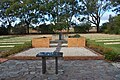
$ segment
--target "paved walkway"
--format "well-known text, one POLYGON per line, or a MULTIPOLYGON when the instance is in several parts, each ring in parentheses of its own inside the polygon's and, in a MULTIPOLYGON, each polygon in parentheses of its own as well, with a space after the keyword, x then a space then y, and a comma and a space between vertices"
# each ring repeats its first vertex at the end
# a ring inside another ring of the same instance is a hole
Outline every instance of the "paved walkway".
POLYGON ((113 66, 112 64, 107 62, 103 60, 79 60, 69 61, 71 60, 65 61, 59 58, 59 67, 58 65, 59 71, 57 75, 56 76, 55 71, 54 60, 47 60, 47 72, 46 74, 42 74, 42 69, 41 65, 42 61, 40 60, 9 60, 5 62, 0 64, 0 80, 120 80, 120 67, 113 66))

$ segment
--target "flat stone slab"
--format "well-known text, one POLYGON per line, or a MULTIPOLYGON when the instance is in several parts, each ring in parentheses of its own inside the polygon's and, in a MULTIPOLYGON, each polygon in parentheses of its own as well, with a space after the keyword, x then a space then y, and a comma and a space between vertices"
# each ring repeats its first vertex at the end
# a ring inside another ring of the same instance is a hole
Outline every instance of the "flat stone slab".
POLYGON ((7 42, 9 43, 0 43, 1 44, 24 44, 24 42, 20 42, 14 43, 7 42))
MULTIPOLYGON (((66 48, 64 47, 62 48, 58 51, 63 52, 63 57, 68 56, 98 56, 98 55, 91 51, 83 47, 81 48, 75 48, 77 47, 73 48, 66 48)), ((23 52, 21 52, 15 55, 16 56, 36 56, 36 54, 38 54, 40 52, 52 52, 56 50, 56 48, 32 48, 23 52)))
POLYGON ((14 47, 14 45, 7 45, 5 46, 0 46, 0 48, 1 48, 11 47, 9 48, 14 47))
POLYGON ((111 42, 107 43, 103 43, 106 45, 116 44, 120 44, 120 42, 111 42))
POLYGON ((96 40, 96 42, 105 42, 116 41, 120 41, 120 39, 115 39, 117 40, 96 40))

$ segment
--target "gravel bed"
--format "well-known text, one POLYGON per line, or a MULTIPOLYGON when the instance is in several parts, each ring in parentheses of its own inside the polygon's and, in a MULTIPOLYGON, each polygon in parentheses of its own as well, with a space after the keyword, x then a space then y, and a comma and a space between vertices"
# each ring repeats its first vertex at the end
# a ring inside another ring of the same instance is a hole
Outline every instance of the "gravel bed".
MULTIPOLYGON (((63 56, 98 56, 98 55, 87 49, 83 47, 79 48, 68 48, 64 47, 60 49, 60 52, 63 52, 63 56)), ((32 48, 23 52, 21 52, 15 55, 16 56, 36 56, 37 53, 42 52, 52 52, 56 50, 56 48, 32 48)))

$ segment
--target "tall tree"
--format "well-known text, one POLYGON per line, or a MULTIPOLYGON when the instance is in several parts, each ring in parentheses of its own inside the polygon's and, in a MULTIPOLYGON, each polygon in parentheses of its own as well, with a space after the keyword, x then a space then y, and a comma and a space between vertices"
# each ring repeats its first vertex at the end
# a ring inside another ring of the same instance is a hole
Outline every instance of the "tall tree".
POLYGON ((69 26, 68 25, 68 30, 69 32, 69 27, 70 27, 72 23, 72 19, 74 15, 78 13, 78 7, 80 7, 78 1, 76 0, 66 0, 65 3, 65 8, 64 9, 65 13, 64 17, 66 18, 67 22, 67 23, 69 26))
POLYGON ((119 34, 120 34, 120 15, 116 15, 118 16, 112 17, 109 18, 109 22, 103 24, 102 29, 105 33, 119 34))
MULTIPOLYGON (((32 21, 36 21, 34 20, 38 19, 38 10, 41 0, 19 0, 16 2, 20 4, 15 6, 18 8, 14 9, 14 13, 16 13, 16 16, 20 18, 20 20, 24 22, 27 26, 27 31, 26 31, 29 35, 29 26, 31 25, 32 21)), ((39 13, 39 15, 40 15, 40 14, 39 13)))
POLYGON ((10 32, 11 34, 12 22, 15 22, 16 18, 14 15, 16 15, 14 13, 14 9, 12 8, 15 8, 17 3, 15 2, 18 0, 14 1, 16 0, 1 0, 0 3, 0 22, 1 22, 7 26, 9 34, 10 32))
POLYGON ((99 32, 99 30, 100 22, 101 18, 105 12, 109 10, 111 6, 111 2, 108 0, 82 0, 82 3, 85 7, 85 13, 84 14, 88 15, 88 18, 89 22, 90 22, 95 25, 96 25, 97 29, 97 32, 99 32))
POLYGON ((113 5, 113 7, 115 7, 113 11, 117 11, 115 12, 120 13, 120 0, 111 0, 111 1, 113 5))
POLYGON ((55 23, 58 24, 58 25, 63 23, 64 27, 66 24, 66 29, 67 27, 69 32, 69 27, 71 26, 71 22, 72 18, 77 12, 77 8, 79 5, 78 4, 78 0, 53 0, 53 5, 50 6, 53 6, 51 12, 50 12, 53 18, 55 23))

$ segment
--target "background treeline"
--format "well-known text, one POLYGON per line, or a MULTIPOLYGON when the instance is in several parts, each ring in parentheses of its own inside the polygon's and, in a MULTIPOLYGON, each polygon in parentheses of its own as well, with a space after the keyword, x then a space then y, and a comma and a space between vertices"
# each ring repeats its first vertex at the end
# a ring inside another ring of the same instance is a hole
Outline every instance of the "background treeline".
POLYGON ((110 15, 109 20, 109 22, 105 23, 101 26, 101 31, 105 33, 114 34, 120 34, 120 15, 113 17, 110 15))
MULTIPOLYGON (((0 0, 0 34, 29 34, 30 29, 33 29, 39 31, 37 32, 46 33, 53 33, 57 31, 66 30, 69 32, 70 27, 73 26, 74 26, 75 30, 75 32, 89 32, 89 30, 91 26, 91 24, 94 24, 97 30, 97 32, 100 32, 101 28, 100 26, 100 22, 101 18, 105 12, 115 7, 113 10, 114 11, 118 13, 120 12, 120 9, 118 5, 120 4, 120 1, 118 0, 113 0, 115 1, 109 0, 0 0), (75 20, 77 20, 81 23, 79 25, 75 20), (76 19, 74 20, 73 20, 73 16, 76 19)), ((109 24, 110 26, 112 25, 110 24, 109 24)), ((117 24, 116 22, 115 24, 117 24)))

